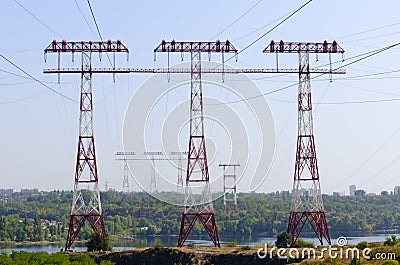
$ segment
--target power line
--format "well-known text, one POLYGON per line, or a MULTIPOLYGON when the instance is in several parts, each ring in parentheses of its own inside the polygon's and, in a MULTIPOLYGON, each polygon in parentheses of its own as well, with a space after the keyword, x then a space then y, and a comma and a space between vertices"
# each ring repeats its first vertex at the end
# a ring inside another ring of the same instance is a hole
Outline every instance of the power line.
POLYGON ((26 75, 28 76, 33 80, 37 82, 46 88, 62 97, 67 99, 73 102, 78 103, 77 101, 55 90, 41 81, 30 74, 24 70, 16 64, 1 54, 0 53, 0 57, 1 57, 5 60, 10 64, 22 72, 26 75))
POLYGON ((79 10, 79 11, 85 22, 91 31, 94 36, 96 36, 96 34, 90 25, 79 5, 77 1, 78 0, 74 0, 76 5, 79 10))
POLYGON ((260 0, 258 1, 244 13, 233 22, 230 24, 225 28, 221 31, 211 38, 209 39, 214 39, 224 32, 230 28, 238 22, 250 12, 259 4, 264 0, 260 0))
POLYGON ((390 135, 380 147, 376 150, 363 162, 353 171, 349 175, 337 182, 338 184, 333 187, 332 189, 334 189, 344 182, 344 180, 347 180, 354 176, 359 170, 363 167, 380 151, 385 147, 396 134, 400 131, 400 127, 399 127, 390 135))
MULTIPOLYGON (((31 78, 31 77, 21 75, 8 71, 1 69, 0 68, 0 72, 2 72, 18 77, 29 80, 36 81, 36 80, 31 78)), ((1 85, 13 85, 26 84, 31 82, 21 82, 19 83, 14 83, 4 84, 0 84, 1 85)), ((48 81, 38 80, 44 83, 53 84, 59 84, 61 83, 56 82, 52 82, 48 81)), ((67 84, 76 83, 76 81, 73 81, 69 82, 62 82, 61 84, 67 84)))
MULTIPOLYGON (((397 44, 390 45, 373 51, 362 54, 363 55, 365 55, 365 56, 353 61, 336 68, 331 71, 335 71, 343 68, 361 61, 376 55, 393 48, 400 45, 400 43, 395 43, 397 44)), ((250 97, 244 99, 240 99, 228 102, 220 103, 206 104, 209 105, 219 105, 224 104, 224 105, 236 103, 261 97, 285 90, 292 87, 299 85, 299 82, 293 84, 273 90, 265 93, 250 97)), ((323 73, 310 78, 311 79, 309 80, 314 79, 326 74, 323 73)), ((361 56, 361 55, 357 55, 352 57, 353 58, 357 58, 361 56)))
POLYGON ((63 39, 65 38, 58 33, 43 22, 31 12, 26 8, 19 2, 16 0, 13 1, 15 2, 29 14, 36 20, 45 27, 53 33, 61 38, 63 38, 63 39))
MULTIPOLYGON (((91 6, 90 1, 91 0, 87 0, 88 5, 93 19, 99 36, 101 41, 103 42, 103 39, 99 28, 98 25, 97 21, 95 17, 94 12, 91 6)), ((112 68, 113 66, 113 65, 110 58, 108 53, 106 51, 106 55, 111 66, 112 68)))
POLYGON ((250 32, 235 39, 233 39, 233 42, 235 42, 255 33, 267 27, 280 20, 294 12, 295 10, 292 11, 287 13, 280 17, 265 25, 257 29, 250 32))
POLYGON ((91 12, 92 16, 93 19, 98 33, 101 40, 102 42, 103 40, 103 39, 97 23, 94 13, 89 0, 87 0, 88 5, 91 12))
POLYGON ((42 91, 37 93, 36 93, 28 97, 26 97, 14 100, 8 101, 4 101, 0 102, 0 105, 11 104, 20 102, 28 100, 36 97, 44 93, 44 91, 42 91))
POLYGON ((391 24, 376 28, 360 32, 347 35, 336 38, 337 39, 342 39, 355 36, 360 35, 371 32, 379 30, 390 27, 397 25, 399 25, 400 23, 400 22, 395 23, 391 24))
MULTIPOLYGON (((400 101, 400 98, 392 98, 388 99, 384 99, 372 100, 356 101, 352 101, 334 102, 324 102, 314 103, 314 105, 336 105, 355 104, 376 103, 384 102, 399 101, 400 101)), ((270 98, 269 100, 281 102, 290 103, 296 104, 298 102, 294 101, 285 100, 270 98)))
POLYGON ((269 30, 253 41, 244 48, 237 53, 236 55, 232 56, 223 62, 227 62, 233 58, 246 50, 252 46, 267 35, 274 30, 284 23, 301 10, 313 1, 314 0, 310 0, 304 4, 291 13, 287 16, 281 21, 269 30))

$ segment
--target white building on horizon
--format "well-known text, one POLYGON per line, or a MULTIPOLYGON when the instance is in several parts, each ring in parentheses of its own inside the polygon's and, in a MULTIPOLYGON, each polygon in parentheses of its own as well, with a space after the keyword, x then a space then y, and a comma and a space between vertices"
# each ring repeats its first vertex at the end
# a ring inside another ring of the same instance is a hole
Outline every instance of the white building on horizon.
POLYGON ((400 195, 400 186, 395 186, 394 189, 394 195, 400 195))
POLYGON ((349 190, 349 195, 351 196, 355 196, 356 186, 357 185, 350 185, 349 190))

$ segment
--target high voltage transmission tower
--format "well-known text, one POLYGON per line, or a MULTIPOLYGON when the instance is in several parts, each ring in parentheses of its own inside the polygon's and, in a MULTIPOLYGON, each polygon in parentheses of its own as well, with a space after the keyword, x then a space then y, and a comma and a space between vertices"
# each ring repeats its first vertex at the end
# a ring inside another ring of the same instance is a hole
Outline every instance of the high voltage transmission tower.
MULTIPOLYGON (((321 192, 313 129, 312 103, 310 77, 309 58, 309 53, 322 54, 328 54, 331 62, 331 53, 339 53, 343 54, 344 50, 335 42, 329 43, 326 41, 322 43, 303 43, 285 42, 281 41, 278 43, 272 42, 265 48, 263 52, 268 53, 297 53, 299 62, 298 109, 298 127, 297 146, 294 179, 292 194, 292 201, 290 211, 290 215, 287 232, 291 235, 291 245, 293 247, 306 223, 308 222, 322 245, 324 238, 330 246, 331 243, 330 236, 328 230, 321 192)), ((332 74, 340 73, 329 68, 329 73, 332 74)))
POLYGON ((163 154, 162 152, 154 151, 147 151, 142 154, 148 157, 148 158, 151 162, 151 166, 150 183, 150 193, 152 193, 157 192, 156 177, 156 168, 155 161, 158 160, 154 157, 157 156, 162 156, 163 154))
MULTIPOLYGON (((80 108, 79 133, 74 184, 74 191, 67 238, 65 248, 65 250, 70 249, 76 237, 86 221, 88 221, 98 239, 101 243, 103 250, 107 250, 105 230, 98 183, 98 176, 93 124, 92 68, 92 54, 97 53, 110 52, 114 53, 114 67, 115 69, 115 53, 121 52, 128 53, 128 49, 119 41, 96 42, 92 41, 68 42, 64 40, 60 42, 54 40, 44 51, 46 60, 47 53, 58 53, 58 69, 53 69, 52 73, 81 73, 81 79, 80 108), (60 53, 72 53, 72 57, 76 53, 81 53, 81 69, 77 72, 75 71, 61 70, 60 65, 60 53)), ((115 73, 114 69, 103 69, 105 73, 115 73)))
POLYGON ((221 53, 223 58, 223 53, 237 53, 237 51, 229 41, 223 42, 218 41, 214 42, 179 42, 175 41, 167 42, 164 39, 161 44, 153 51, 156 52, 172 53, 178 52, 181 53, 190 53, 191 71, 191 82, 190 87, 191 91, 190 108, 190 124, 188 157, 186 179, 185 189, 184 208, 182 215, 180 231, 178 242, 178 247, 182 247, 196 222, 200 221, 215 246, 220 246, 218 231, 216 225, 209 180, 209 174, 204 131, 203 105, 201 53, 221 53), (197 202, 192 190, 192 183, 198 184, 201 183, 204 185, 200 201, 197 202))
POLYGON ((170 155, 177 156, 178 162, 177 167, 178 171, 177 180, 177 192, 182 192, 184 188, 183 177, 183 169, 182 156, 184 155, 188 156, 188 152, 181 152, 173 151, 175 152, 171 152, 170 155))
POLYGON ((224 191, 223 198, 223 204, 224 210, 226 213, 227 207, 227 193, 231 193, 232 191, 234 198, 234 211, 236 211, 237 207, 237 190, 236 171, 236 167, 239 167, 240 165, 239 163, 235 164, 224 164, 220 163, 219 166, 223 168, 223 193, 224 191), (229 168, 231 168, 231 172, 228 172, 229 168), (230 179, 231 181, 228 180, 230 179))
POLYGON ((128 157, 136 155, 136 153, 134 152, 118 152, 115 154, 117 158, 120 158, 120 160, 123 160, 123 182, 122 187, 123 195, 125 196, 129 194, 130 193, 129 178, 130 175, 129 170, 128 162, 128 157))

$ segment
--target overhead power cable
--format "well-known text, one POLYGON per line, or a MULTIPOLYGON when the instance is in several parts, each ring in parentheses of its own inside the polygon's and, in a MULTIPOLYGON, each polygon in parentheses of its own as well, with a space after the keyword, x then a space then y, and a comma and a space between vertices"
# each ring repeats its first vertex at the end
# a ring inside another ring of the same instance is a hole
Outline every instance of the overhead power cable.
POLYGON ((48 29, 50 31, 61 38, 66 39, 58 33, 46 24, 43 22, 31 12, 26 8, 19 2, 16 0, 13 1, 15 2, 29 14, 37 21, 42 25, 48 29))
MULTIPOLYGON (((356 63, 369 58, 376 55, 400 45, 400 42, 395 44, 384 47, 370 52, 365 53, 364 52, 365 56, 350 62, 334 69, 331 71, 335 71, 356 63)), ((290 85, 279 88, 265 93, 250 97, 244 99, 240 99, 232 101, 220 103, 208 104, 206 105, 224 105, 236 103, 253 99, 261 97, 282 91, 295 86, 299 85, 299 82, 290 85)), ((309 80, 314 79, 326 74, 323 73, 312 77, 309 80)), ((356 58, 360 57, 360 55, 356 55, 351 58, 356 58)))
POLYGON ((1 57, 10 64, 28 76, 33 80, 37 82, 54 93, 73 102, 79 103, 77 101, 55 90, 41 81, 30 74, 23 69, 19 66, 1 54, 0 53, 0 57, 1 57))
POLYGON ((304 4, 291 13, 287 16, 281 21, 273 27, 259 37, 255 40, 253 41, 244 48, 237 53, 237 54, 232 56, 226 60, 224 61, 226 62, 230 60, 236 56, 237 55, 243 52, 252 46, 277 28, 288 20, 297 13, 304 8, 314 0, 309 0, 304 4))
POLYGON ((209 39, 214 39, 237 23, 238 22, 250 12, 258 5, 264 0, 259 0, 244 13, 233 22, 230 24, 225 28, 221 31, 211 38, 209 39))

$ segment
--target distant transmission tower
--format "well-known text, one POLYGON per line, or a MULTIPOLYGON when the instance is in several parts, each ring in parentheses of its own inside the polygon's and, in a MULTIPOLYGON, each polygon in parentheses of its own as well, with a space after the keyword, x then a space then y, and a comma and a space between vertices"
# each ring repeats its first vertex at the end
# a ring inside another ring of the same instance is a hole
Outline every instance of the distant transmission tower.
POLYGON ((161 156, 164 154, 161 152, 145 152, 142 154, 148 156, 151 162, 151 166, 150 183, 150 193, 152 193, 157 192, 156 179, 156 172, 155 161, 159 159, 154 158, 156 157, 154 156, 161 156))
POLYGON ((46 59, 47 53, 58 53, 58 68, 54 69, 45 69, 43 73, 81 73, 80 112, 80 119, 78 147, 76 162, 74 192, 68 232, 65 248, 66 250, 70 249, 76 237, 87 219, 102 246, 103 250, 107 250, 105 230, 98 184, 98 177, 93 126, 93 107, 92 84, 92 53, 100 53, 114 52, 114 68, 110 69, 100 69, 95 72, 110 73, 115 73, 115 52, 122 52, 128 53, 128 49, 119 41, 96 42, 92 41, 84 42, 68 42, 64 40, 60 42, 54 41, 44 50, 46 59), (76 53, 81 53, 81 68, 70 69, 72 68, 60 69, 60 53, 71 52, 73 57, 76 53), (85 189, 89 190, 89 196, 86 196, 85 189))
POLYGON ((180 232, 178 242, 178 247, 182 247, 190 233, 197 220, 199 220, 208 234, 214 245, 220 247, 220 243, 215 218, 209 181, 209 176, 204 129, 202 85, 201 76, 202 76, 201 57, 201 53, 221 53, 223 58, 224 53, 237 53, 237 51, 229 41, 223 42, 218 41, 214 42, 181 42, 175 41, 167 42, 163 39, 162 43, 153 51, 168 53, 174 52, 185 53, 190 53, 191 63, 191 90, 190 113, 190 130, 189 145, 184 204, 184 209, 182 213, 180 232), (196 184, 203 183, 204 187, 201 200, 197 203, 191 187, 192 183, 196 184))
POLYGON ((177 192, 182 192, 183 190, 184 185, 183 184, 183 169, 182 156, 185 155, 187 156, 188 154, 188 152, 171 152, 170 154, 174 156, 177 156, 178 161, 178 165, 177 167, 178 171, 177 180, 177 192))
POLYGON ((122 160, 123 162, 123 179, 122 190, 124 195, 126 195, 130 193, 129 181, 129 177, 130 175, 128 163, 127 161, 130 160, 127 158, 136 155, 136 153, 134 152, 118 152, 115 154, 118 160, 122 160))
POLYGON ((227 207, 227 193, 228 193, 232 192, 234 197, 234 211, 236 211, 237 207, 237 191, 236 184, 237 186, 236 175, 236 167, 240 167, 240 164, 221 164, 220 162, 219 166, 224 168, 223 169, 223 186, 224 184, 223 191, 224 192, 223 199, 223 204, 224 210, 226 213, 227 207), (228 172, 229 167, 230 168, 234 168, 232 172, 228 172), (231 181, 228 180, 230 179, 231 181))
MULTIPOLYGON (((263 52, 270 53, 298 53, 299 62, 298 110, 298 132, 296 158, 292 196, 292 201, 288 226, 288 232, 291 236, 293 247, 301 232, 306 223, 310 224, 322 246, 324 238, 330 246, 331 242, 325 215, 320 185, 313 129, 312 104, 310 78, 309 53, 324 54, 329 54, 329 58, 331 63, 331 53, 344 53, 344 51, 336 42, 330 43, 326 41, 322 43, 285 43, 281 41, 278 43, 272 42, 265 48, 263 52)), ((333 71, 330 63, 330 74, 343 73, 334 70, 333 71)))

